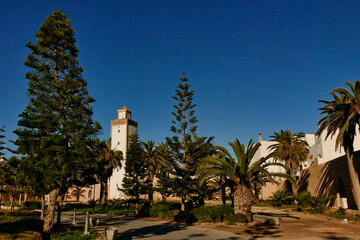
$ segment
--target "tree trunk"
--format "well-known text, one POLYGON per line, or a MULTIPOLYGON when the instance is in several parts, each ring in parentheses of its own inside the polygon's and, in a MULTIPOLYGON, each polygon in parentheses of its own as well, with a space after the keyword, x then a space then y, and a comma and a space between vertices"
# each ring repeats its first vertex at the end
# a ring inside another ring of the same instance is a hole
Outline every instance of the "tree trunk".
POLYGON ((43 195, 41 201, 41 217, 40 215, 41 219, 44 219, 44 215, 45 203, 45 195, 43 195))
POLYGON ((13 206, 14 208, 13 203, 14 199, 14 195, 11 191, 10 196, 10 211, 13 211, 13 206))
POLYGON ((241 213, 241 214, 245 215, 248 221, 251 222, 252 220, 251 209, 254 199, 253 201, 253 196, 250 190, 244 185, 240 185, 236 190, 234 194, 234 210, 235 214, 241 213))
MULTIPOLYGON (((148 195, 148 199, 151 204, 153 201, 153 192, 154 194, 153 188, 154 188, 153 184, 154 180, 154 176, 152 172, 149 173, 150 189, 148 195)), ((149 170, 152 171, 154 170, 149 170)))
POLYGON ((224 176, 222 176, 221 192, 221 196, 223 205, 226 205, 226 188, 224 176))
POLYGON ((108 187, 107 180, 104 185, 104 191, 105 189, 104 194, 105 192, 104 196, 104 200, 103 209, 105 209, 107 212, 108 208, 108 187))
POLYGON ((234 198, 234 188, 231 184, 230 186, 230 192, 231 206, 234 208, 235 203, 234 198))
POLYGON ((57 220, 56 225, 60 225, 61 223, 61 214, 62 208, 63 196, 61 195, 58 196, 57 212, 57 220))
POLYGON ((181 199, 181 211, 184 212, 185 212, 186 208, 185 210, 185 199, 183 196, 181 199))
POLYGON ((139 201, 137 198, 136 203, 136 215, 139 215, 139 201))
POLYGON ((51 191, 49 195, 49 202, 46 216, 44 219, 43 231, 42 235, 42 239, 45 240, 50 240, 51 230, 51 229, 53 225, 55 214, 55 208, 57 200, 59 193, 59 189, 55 189, 51 191))
POLYGON ((100 181, 100 192, 99 203, 102 204, 104 203, 103 194, 104 196, 104 182, 102 181, 100 181))
MULTIPOLYGON (((292 182, 291 185, 291 189, 294 196, 298 196, 298 193, 297 188, 292 182)), ((291 175, 294 179, 296 183, 296 174, 295 170, 296 170, 293 166, 291 169, 291 175)))
POLYGON ((359 178, 354 166, 353 159, 353 148, 354 147, 347 147, 346 150, 347 161, 349 170, 349 173, 351 181, 353 192, 355 202, 359 211, 360 208, 360 189, 359 178))

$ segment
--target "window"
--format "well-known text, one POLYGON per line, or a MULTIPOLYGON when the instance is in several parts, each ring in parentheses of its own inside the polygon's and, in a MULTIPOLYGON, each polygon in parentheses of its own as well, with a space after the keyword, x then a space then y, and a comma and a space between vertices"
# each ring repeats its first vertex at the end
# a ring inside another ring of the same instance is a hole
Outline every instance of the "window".
POLYGON ((120 133, 120 129, 118 129, 118 133, 120 133))

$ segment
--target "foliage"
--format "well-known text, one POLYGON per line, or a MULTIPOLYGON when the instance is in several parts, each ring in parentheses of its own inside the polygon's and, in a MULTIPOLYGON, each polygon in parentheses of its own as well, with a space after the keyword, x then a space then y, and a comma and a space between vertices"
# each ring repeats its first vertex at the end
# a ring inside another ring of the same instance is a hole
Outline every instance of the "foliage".
POLYGON ((218 206, 203 206, 199 208, 193 209, 192 212, 197 220, 204 222, 221 222, 228 216, 232 214, 233 214, 234 210, 232 207, 225 205, 222 205, 218 206))
POLYGON ((332 196, 320 195, 318 197, 314 197, 313 199, 312 208, 308 211, 318 213, 324 213, 324 211, 328 208, 327 205, 330 200, 336 196, 332 196))
POLYGON ((76 198, 76 201, 79 201, 80 199, 80 197, 85 197, 84 193, 87 191, 81 188, 83 187, 76 186, 72 189, 71 194, 71 196, 76 198))
POLYGON ((101 186, 100 193, 100 202, 102 203, 107 202, 108 194, 108 189, 107 185, 108 181, 112 174, 114 169, 121 167, 121 160, 123 160, 123 153, 120 151, 116 151, 111 149, 111 138, 109 138, 106 143, 102 142, 98 143, 98 147, 95 149, 98 150, 98 158, 96 163, 97 167, 97 175, 99 178, 101 186))
POLYGON ((301 191, 296 198, 297 204, 298 207, 303 208, 309 207, 312 206, 313 202, 313 198, 310 193, 311 192, 305 191, 301 191))
POLYGON ((28 200, 24 202, 22 202, 22 204, 21 208, 24 209, 29 209, 27 210, 34 209, 41 209, 41 205, 42 205, 41 201, 34 201, 36 200, 32 201, 28 200))
POLYGON ((145 164, 144 153, 140 143, 137 135, 133 135, 131 138, 129 147, 127 152, 125 170, 125 175, 123 181, 122 187, 123 187, 122 191, 124 191, 127 196, 131 196, 139 204, 141 194, 146 194, 148 189, 148 185, 146 182, 146 169, 145 164))
POLYGON ((167 140, 173 152, 174 162, 172 168, 167 169, 170 171, 171 177, 167 176, 163 176, 160 183, 165 188, 170 188, 172 192, 182 200, 182 211, 185 211, 185 201, 187 197, 196 192, 197 187, 196 180, 192 177, 195 175, 196 167, 196 159, 193 159, 189 151, 189 144, 191 140, 191 134, 195 133, 197 129, 197 125, 193 125, 197 122, 194 109, 196 105, 192 103, 194 94, 194 92, 190 90, 190 85, 187 83, 189 78, 186 78, 184 73, 182 78, 180 78, 181 82, 176 88, 176 94, 172 97, 177 101, 177 105, 174 105, 175 111, 171 113, 176 119, 172 121, 173 125, 170 129, 175 135, 171 138, 168 137, 167 140))
POLYGON ((160 163, 165 164, 167 163, 165 162, 161 162, 163 159, 158 152, 157 148, 155 146, 155 142, 150 140, 151 141, 143 142, 141 143, 144 151, 144 155, 145 163, 146 168, 148 177, 148 199, 151 203, 153 200, 153 193, 155 188, 154 183, 154 178, 157 171, 160 167, 160 163))
POLYGON ((226 220, 228 225, 234 225, 238 223, 247 223, 247 219, 245 215, 238 213, 240 214, 232 214, 228 215, 225 219, 226 220))
POLYGON ((53 238, 56 240, 92 240, 97 238, 98 236, 97 232, 93 229, 89 229, 89 235, 84 235, 84 231, 83 227, 77 227, 69 225, 70 226, 59 226, 54 229, 53 238))
POLYGON ((2 134, 5 132, 5 126, 1 127, 0 128, 0 156, 1 158, 4 154, 3 150, 7 149, 4 147, 5 142, 2 141, 3 137, 4 138, 6 137, 2 134))
POLYGON ((7 211, 0 211, 0 239, 38 239, 41 231, 43 222, 38 218, 38 214, 31 211, 15 211, 11 212, 7 211))
POLYGON ((360 209, 360 186, 359 179, 354 166, 354 140, 356 133, 356 128, 359 127, 360 117, 359 105, 360 93, 360 81, 356 80, 354 85, 350 82, 344 82, 351 88, 351 92, 344 88, 336 88, 329 93, 333 96, 333 101, 325 100, 319 100, 326 105, 319 109, 324 116, 318 121, 319 128, 315 135, 319 136, 324 132, 326 135, 325 139, 336 136, 335 149, 336 151, 339 147, 344 147, 347 158, 349 173, 354 194, 354 199, 358 209, 360 209))
POLYGON ((275 192, 271 198, 271 202, 273 206, 275 206, 280 207, 278 206, 293 204, 295 198, 294 197, 291 193, 285 190, 279 190, 275 192))
MULTIPOLYGON (((276 142, 267 148, 272 151, 269 156, 274 158, 276 160, 280 160, 284 162, 288 170, 288 174, 290 174, 296 180, 296 171, 302 161, 305 161, 308 155, 309 151, 308 147, 309 147, 308 143, 304 140, 304 133, 293 133, 289 130, 283 131, 285 130, 280 130, 279 132, 275 132, 271 137, 271 141, 276 142)), ((297 187, 295 182, 292 182, 292 190, 294 195, 297 195, 297 187)))
POLYGON ((51 198, 47 215, 44 222, 44 235, 49 237, 56 200, 59 194, 64 194, 71 185, 82 185, 84 179, 93 178, 94 173, 90 171, 94 164, 94 157, 91 153, 89 147, 93 139, 100 131, 100 125, 92 119, 93 112, 92 105, 95 101, 89 94, 86 81, 82 77, 82 70, 77 59, 79 51, 75 45, 74 30, 70 24, 70 19, 60 10, 56 10, 46 18, 36 35, 36 43, 29 42, 25 45, 31 50, 24 64, 32 69, 26 73, 26 77, 29 81, 27 95, 30 102, 19 116, 18 127, 14 132, 17 136, 15 143, 18 147, 17 151, 28 166, 28 175, 29 183, 35 190, 39 189, 49 193, 51 198))

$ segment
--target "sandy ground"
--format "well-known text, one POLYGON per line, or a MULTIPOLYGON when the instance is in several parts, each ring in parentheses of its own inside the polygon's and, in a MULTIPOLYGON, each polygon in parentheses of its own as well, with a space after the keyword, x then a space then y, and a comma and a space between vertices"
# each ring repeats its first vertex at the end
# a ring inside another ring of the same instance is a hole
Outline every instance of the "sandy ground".
POLYGON ((197 225, 201 227, 213 228, 234 233, 254 239, 315 239, 313 240, 322 239, 360 239, 360 224, 358 223, 350 222, 344 223, 340 220, 328 217, 322 215, 308 214, 300 212, 291 211, 286 209, 276 209, 269 207, 253 207, 253 213, 261 213, 280 218, 280 226, 272 226, 261 224, 254 224, 249 226, 241 225, 209 224, 202 223, 197 225))

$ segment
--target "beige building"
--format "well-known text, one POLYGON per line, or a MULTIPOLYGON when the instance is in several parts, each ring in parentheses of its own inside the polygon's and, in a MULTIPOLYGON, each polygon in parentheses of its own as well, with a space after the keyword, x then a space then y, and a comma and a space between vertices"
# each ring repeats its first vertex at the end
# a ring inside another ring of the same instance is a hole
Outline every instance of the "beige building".
MULTIPOLYGON (((335 196, 330 202, 331 206, 335 207, 356 208, 353 196, 345 153, 343 147, 339 147, 336 151, 335 146, 336 134, 333 138, 329 137, 326 140, 326 132, 322 132, 321 136, 317 137, 313 134, 306 134, 305 139, 309 145, 309 158, 303 162, 298 170, 297 174, 298 178, 299 192, 306 190, 310 192, 314 196, 324 195, 329 196, 335 196)), ((355 159, 354 163, 358 173, 360 173, 360 134, 357 134, 354 140, 355 159)), ((267 184, 262 190, 262 199, 268 199, 276 191, 282 188, 282 185, 267 184)), ((267 147, 273 143, 269 141, 262 141, 260 136, 259 141, 262 145, 259 152, 256 156, 256 160, 269 154, 267 147)), ((271 172, 277 171, 276 167, 269 169, 271 172)))

